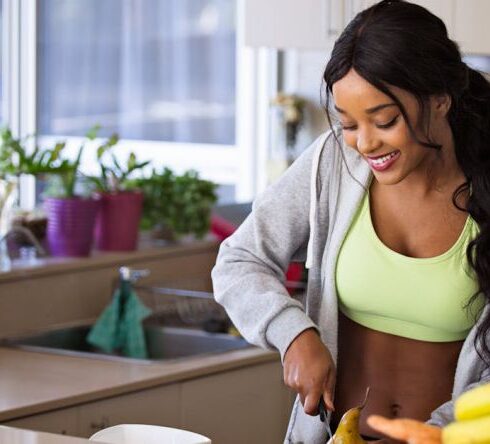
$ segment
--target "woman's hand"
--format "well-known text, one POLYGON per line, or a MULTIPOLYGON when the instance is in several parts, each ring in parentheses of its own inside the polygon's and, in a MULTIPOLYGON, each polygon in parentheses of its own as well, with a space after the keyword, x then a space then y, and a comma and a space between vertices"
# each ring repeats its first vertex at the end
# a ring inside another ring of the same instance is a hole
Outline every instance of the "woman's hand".
POLYGON ((322 341, 315 329, 308 329, 299 334, 290 345, 286 352, 284 359, 284 381, 286 385, 294 390, 299 394, 305 413, 309 415, 316 415, 318 412, 318 408, 320 397, 323 396, 327 409, 333 411, 334 409, 333 401, 336 376, 335 365, 330 353, 322 341))
POLYGON ((368 425, 374 429, 388 436, 409 444, 441 444, 442 440, 442 432, 440 428, 425 424, 419 421, 408 419, 389 419, 376 415, 370 415, 367 420, 368 425))

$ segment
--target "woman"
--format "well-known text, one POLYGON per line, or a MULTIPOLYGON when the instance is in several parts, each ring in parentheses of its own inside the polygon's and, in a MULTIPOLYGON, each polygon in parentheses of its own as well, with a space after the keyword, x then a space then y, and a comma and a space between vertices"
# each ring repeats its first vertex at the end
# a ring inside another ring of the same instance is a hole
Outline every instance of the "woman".
POLYGON ((339 121, 330 132, 318 138, 277 182, 255 201, 251 215, 233 236, 222 244, 213 276, 216 299, 224 306, 237 327, 251 343, 281 351, 285 383, 298 392, 285 442, 324 443, 325 428, 316 415, 322 398, 332 414, 332 429, 346 410, 360 403, 367 385, 371 387, 370 398, 361 418, 360 431, 368 439, 377 440, 383 437, 366 423, 367 416, 374 413, 393 418, 403 416, 442 426, 452 420, 452 397, 490 378, 490 348, 486 340, 490 335, 490 88, 484 77, 464 64, 456 45, 449 39, 443 22, 420 6, 401 1, 383 1, 358 14, 338 38, 324 74, 327 94, 327 116, 332 125, 331 107, 339 121), (307 294, 300 300, 289 297, 283 286, 284 271, 291 260, 305 260, 309 269, 307 294))

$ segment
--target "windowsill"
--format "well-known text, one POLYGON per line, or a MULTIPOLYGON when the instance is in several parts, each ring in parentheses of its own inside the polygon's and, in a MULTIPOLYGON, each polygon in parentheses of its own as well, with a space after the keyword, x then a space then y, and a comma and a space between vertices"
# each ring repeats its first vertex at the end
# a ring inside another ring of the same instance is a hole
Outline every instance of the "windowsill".
POLYGON ((189 240, 185 239, 177 242, 158 242, 147 240, 141 240, 139 247, 136 251, 122 252, 106 252, 94 251, 90 257, 55 257, 39 258, 32 262, 26 263, 18 260, 14 260, 10 270, 0 271, 0 282, 23 279, 27 279, 35 277, 66 273, 74 271, 96 269, 105 265, 123 266, 129 263, 133 264, 142 261, 150 259, 157 259, 161 257, 178 256, 204 250, 208 250, 212 248, 218 250, 219 242, 214 236, 210 235, 201 240, 189 240))

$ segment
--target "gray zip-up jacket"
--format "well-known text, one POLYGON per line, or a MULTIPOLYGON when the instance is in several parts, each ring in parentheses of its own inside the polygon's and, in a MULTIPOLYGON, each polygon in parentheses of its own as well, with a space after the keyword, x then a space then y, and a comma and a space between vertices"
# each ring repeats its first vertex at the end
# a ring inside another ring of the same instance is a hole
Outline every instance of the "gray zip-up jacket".
MULTIPOLYGON (((372 178, 371 170, 363 158, 354 150, 344 145, 340 134, 336 132, 340 146, 330 130, 318 138, 294 163, 281 178, 256 199, 251 213, 235 233, 222 243, 212 275, 215 298, 225 309, 237 328, 250 343, 269 349, 277 349, 283 358, 288 347, 297 335, 309 327, 317 329, 336 363, 337 360, 338 304, 335 280, 336 259, 342 242, 372 178), (291 260, 304 261, 309 269, 307 290, 305 296, 294 298, 289 296, 284 286, 284 273, 291 260)), ((465 341, 458 360, 453 390, 453 399, 468 389, 484 381, 490 381, 490 370, 479 357, 473 345, 475 327, 465 341)), ((306 415, 297 396, 284 442, 313 444, 326 442, 325 427, 316 416, 306 415)), ((434 411, 429 422, 442 427, 453 419, 452 399, 434 411)))

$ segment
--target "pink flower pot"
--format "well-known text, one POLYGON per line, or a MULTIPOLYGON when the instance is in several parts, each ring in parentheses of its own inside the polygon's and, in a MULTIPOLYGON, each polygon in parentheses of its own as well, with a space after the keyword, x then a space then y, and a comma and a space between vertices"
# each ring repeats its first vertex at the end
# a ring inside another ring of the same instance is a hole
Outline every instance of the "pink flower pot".
POLYGON ((139 226, 142 212, 143 200, 143 193, 138 191, 126 191, 112 194, 110 193, 103 193, 99 195, 101 206, 96 222, 95 230, 96 248, 103 251, 131 251, 137 249, 139 226))
POLYGON ((81 257, 89 255, 92 247, 94 226, 99 205, 99 201, 92 198, 85 198, 75 197, 73 198, 48 198, 45 202, 45 207, 48 218, 47 233, 47 242, 51 255, 65 257, 81 257))

